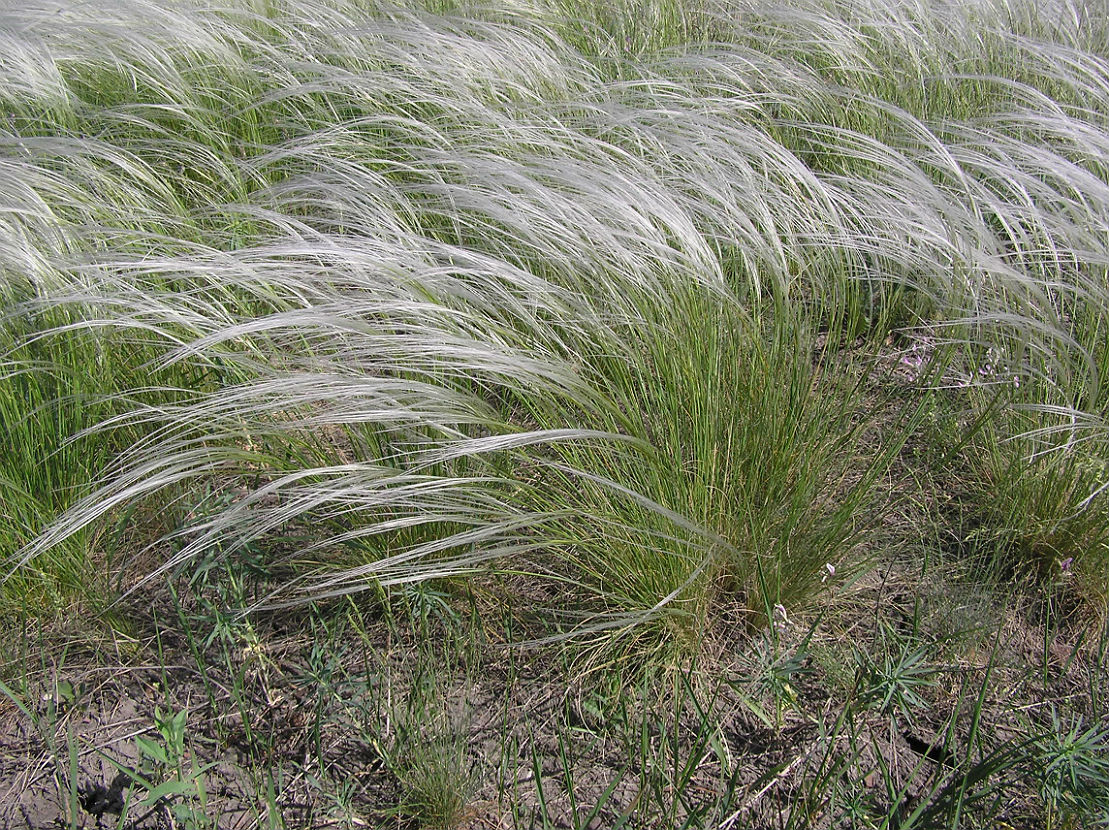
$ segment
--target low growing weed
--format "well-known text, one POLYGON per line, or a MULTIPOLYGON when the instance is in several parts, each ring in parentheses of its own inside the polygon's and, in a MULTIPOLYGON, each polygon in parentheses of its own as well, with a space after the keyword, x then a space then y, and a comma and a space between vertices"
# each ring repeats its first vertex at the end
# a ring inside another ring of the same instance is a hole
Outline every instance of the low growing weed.
POLYGON ((177 825, 199 829, 214 826, 214 820, 207 814, 208 796, 204 780, 205 774, 213 765, 198 766, 189 756, 187 741, 187 709, 172 713, 155 706, 154 720, 157 737, 136 736, 136 742, 140 756, 139 764, 135 770, 108 759, 127 780, 129 791, 125 811, 120 813, 120 826, 128 819, 138 824, 156 812, 165 811, 177 825))
POLYGON ((1109 821, 1109 726, 1102 724, 1086 724, 1080 716, 1064 717, 1053 708, 1051 712, 1051 724, 1032 743, 1028 751, 1029 774, 1036 783, 1045 807, 1045 828, 1060 828, 1103 825, 1109 821))

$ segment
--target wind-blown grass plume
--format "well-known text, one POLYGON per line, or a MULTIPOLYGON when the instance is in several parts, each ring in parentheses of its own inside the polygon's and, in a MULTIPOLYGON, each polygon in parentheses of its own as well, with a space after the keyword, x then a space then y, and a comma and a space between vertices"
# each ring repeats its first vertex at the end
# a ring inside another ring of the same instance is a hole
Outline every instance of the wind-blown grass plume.
MULTIPOLYGON (((815 596, 828 563, 849 575, 860 562, 882 471, 908 429, 860 381, 862 365, 840 349, 862 335, 873 346, 907 325, 954 343, 945 364, 977 387, 990 346, 1005 352, 1008 405, 979 435, 1015 476, 1018 458, 1072 459, 1067 417, 1104 440, 1105 275, 1104 66, 1080 25, 1010 20, 1003 7, 721 5, 719 12, 675 3, 646 4, 670 23, 656 36, 630 6, 604 3, 593 22, 571 19, 559 3, 443 14, 329 4, 179 10, 123 1, 102 14, 7 12, 17 71, 0 82, 9 125, 0 139, 0 163, 12 172, 0 239, 5 290, 19 296, 5 318, 13 369, 3 393, 15 412, 25 344, 112 344, 93 396, 111 407, 61 428, 101 447, 96 475, 37 536, 9 534, 9 571, 21 572, 54 546, 136 504, 158 505, 202 484, 244 494, 175 535, 162 569, 184 568, 198 556, 261 546, 283 571, 285 601, 514 562, 566 586, 575 620, 589 626, 656 620, 655 634, 694 642, 720 603, 739 603, 751 621, 765 621, 773 604, 803 605, 815 596), (855 450, 860 437, 892 423, 879 446, 855 450)), ((1076 509, 1099 526, 1101 471, 1078 475, 1068 459, 1049 523, 1076 509)), ((1025 497, 997 488, 1011 506, 1025 497)))

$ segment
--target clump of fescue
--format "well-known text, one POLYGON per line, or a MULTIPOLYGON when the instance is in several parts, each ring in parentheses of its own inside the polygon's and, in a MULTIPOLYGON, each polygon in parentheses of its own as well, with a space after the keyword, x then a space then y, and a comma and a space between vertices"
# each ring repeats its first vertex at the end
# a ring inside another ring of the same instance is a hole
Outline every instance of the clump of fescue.
MULTIPOLYGON (((28 287, 3 319, 11 332, 43 309, 64 309, 72 324, 53 324, 54 339, 103 337, 122 366, 96 393, 126 403, 95 421, 63 424, 106 448, 93 480, 8 561, 13 573, 80 531, 203 482, 245 493, 174 542, 166 568, 186 567, 199 554, 262 545, 294 571, 274 601, 295 601, 511 563, 567 584, 570 627, 655 630, 651 636, 694 643, 719 603, 739 603, 754 622, 812 601, 830 564, 846 575, 864 559, 869 506, 882 498, 881 472, 910 425, 861 393, 860 362, 836 353, 859 336, 872 347, 903 325, 941 333, 965 388, 1003 379, 1022 418, 990 420, 983 460, 1034 435, 1035 455, 1080 453, 1068 416, 1097 447, 1104 443, 1109 195, 1101 153, 1109 107, 1105 65, 1078 14, 1019 18, 989 1, 966 8, 877 5, 601 4, 591 12, 557 3, 498 9, 366 10, 340 3, 189 9, 123 1, 97 13, 7 12, 16 71, 0 78, 0 166, 9 171, 0 221, 0 275, 28 287), (1004 378, 982 375, 978 356, 1000 345, 1007 351, 1004 378), (882 427, 881 447, 856 450, 859 435, 882 427), (158 389, 135 378, 146 370, 167 372, 158 389)), ((1047 511, 1095 509, 1079 491, 1105 482, 1061 461, 1067 496, 1047 511)), ((71 481, 76 460, 57 453, 48 460, 71 481)), ((1026 497, 1000 487, 1012 506, 1026 497)))

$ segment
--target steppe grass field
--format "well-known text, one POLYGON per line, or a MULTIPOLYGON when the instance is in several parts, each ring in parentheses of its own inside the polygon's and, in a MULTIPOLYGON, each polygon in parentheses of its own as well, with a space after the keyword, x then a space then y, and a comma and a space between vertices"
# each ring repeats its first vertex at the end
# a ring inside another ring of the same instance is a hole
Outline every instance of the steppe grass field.
POLYGON ((44 0, 0 9, 0 813, 2 827, 227 828, 1089 828, 1109 825, 1109 11, 1106 0, 123 0, 44 0))

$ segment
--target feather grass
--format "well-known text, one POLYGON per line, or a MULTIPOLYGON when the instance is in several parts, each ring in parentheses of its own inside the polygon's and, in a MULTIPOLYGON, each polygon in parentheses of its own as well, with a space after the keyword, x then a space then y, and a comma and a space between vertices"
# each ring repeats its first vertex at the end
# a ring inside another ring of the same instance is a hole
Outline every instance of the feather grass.
POLYGON ((112 344, 96 395, 114 407, 60 427, 100 447, 98 471, 52 456, 91 486, 34 539, 8 534, 8 577, 123 509, 203 484, 245 487, 248 494, 181 536, 161 571, 270 540, 274 562, 296 563, 281 601, 355 591, 369 579, 405 581, 523 559, 565 587, 585 628, 662 619, 663 635, 694 640, 720 602, 737 602, 764 624, 773 605, 810 600, 833 559, 848 573, 865 559, 866 507, 881 500, 881 471, 914 421, 906 418, 878 451, 854 452, 859 436, 890 418, 857 380, 865 364, 835 351, 863 334, 876 344, 906 325, 948 343, 943 360, 967 390, 960 405, 987 412, 974 387, 1009 383, 1007 404, 980 434, 981 477, 1004 503, 982 514, 1020 517, 1032 493, 1013 484, 1036 458, 1061 496, 1043 507, 1057 521, 1074 512, 1090 523, 1091 574, 1104 562, 1104 471, 1079 463, 1078 446, 1104 448, 1107 194, 1102 148, 1108 108, 1104 49, 1086 9, 981 1, 962 8, 916 4, 603 3, 591 8, 541 3, 485 8, 366 8, 340 3, 192 8, 123 0, 92 12, 68 5, 3 13, 13 68, 0 81, 7 124, 0 133, 0 271, 13 301, 1 321, 11 341, 6 411, 17 412, 23 349, 38 341, 112 344))

